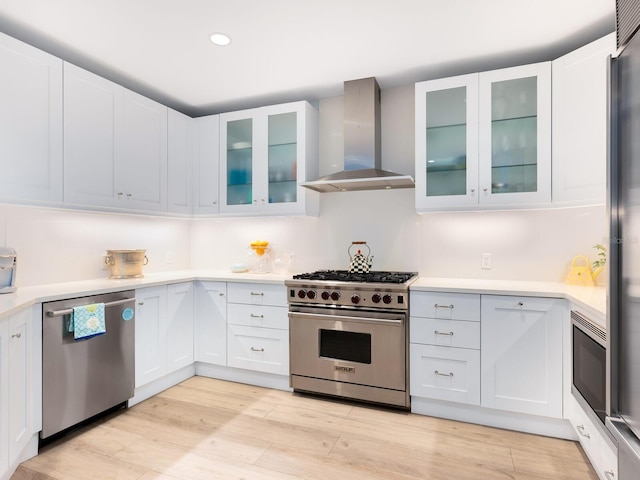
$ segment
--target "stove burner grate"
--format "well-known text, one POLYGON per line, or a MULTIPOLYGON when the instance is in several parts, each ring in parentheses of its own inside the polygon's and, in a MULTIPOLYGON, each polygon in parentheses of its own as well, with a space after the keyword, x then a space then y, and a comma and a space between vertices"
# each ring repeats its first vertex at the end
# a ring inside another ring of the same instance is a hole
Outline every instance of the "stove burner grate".
POLYGON ((367 273, 351 273, 346 270, 322 270, 314 272, 293 275, 294 279, 325 281, 362 282, 363 283, 388 283, 401 284, 406 282, 416 276, 417 272, 397 272, 375 271, 367 273))

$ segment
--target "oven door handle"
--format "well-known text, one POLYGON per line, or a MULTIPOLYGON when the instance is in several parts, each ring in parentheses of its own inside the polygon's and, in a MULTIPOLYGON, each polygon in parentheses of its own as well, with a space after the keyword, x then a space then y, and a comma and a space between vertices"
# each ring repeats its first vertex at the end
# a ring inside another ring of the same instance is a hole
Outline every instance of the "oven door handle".
POLYGON ((313 317, 314 319, 325 320, 332 320, 356 322, 367 323, 379 323, 398 325, 402 325, 405 321, 402 319, 377 319, 366 317, 331 315, 326 315, 315 313, 293 312, 289 312, 289 317, 291 318, 295 316, 308 317, 313 317))

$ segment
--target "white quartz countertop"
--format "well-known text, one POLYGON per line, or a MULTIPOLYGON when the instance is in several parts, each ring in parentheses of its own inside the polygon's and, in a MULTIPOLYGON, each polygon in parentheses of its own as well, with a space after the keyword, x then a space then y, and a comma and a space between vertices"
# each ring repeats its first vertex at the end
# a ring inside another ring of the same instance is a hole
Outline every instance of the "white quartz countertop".
POLYGON ((167 284, 192 281, 196 280, 211 281, 282 284, 291 275, 247 273, 232 273, 227 270, 185 270, 161 273, 148 273, 143 278, 133 279, 98 279, 59 283, 35 286, 19 287, 15 293, 0 295, 0 316, 9 315, 36 303, 52 301, 69 298, 141 288, 167 284))
MULTIPOLYGON (((144 278, 115 280, 107 278, 24 287, 19 287, 15 293, 0 295, 0 316, 9 315, 37 303, 91 295, 195 280, 252 283, 282 284, 285 280, 290 279, 292 275, 247 273, 232 273, 227 270, 211 270, 204 269, 145 274, 144 278)), ((502 280, 464 279, 421 277, 410 286, 411 291, 438 291, 502 295, 537 296, 568 299, 576 307, 583 310, 585 314, 593 316, 595 321, 605 323, 606 309, 606 287, 592 287, 570 286, 563 283, 502 280)))

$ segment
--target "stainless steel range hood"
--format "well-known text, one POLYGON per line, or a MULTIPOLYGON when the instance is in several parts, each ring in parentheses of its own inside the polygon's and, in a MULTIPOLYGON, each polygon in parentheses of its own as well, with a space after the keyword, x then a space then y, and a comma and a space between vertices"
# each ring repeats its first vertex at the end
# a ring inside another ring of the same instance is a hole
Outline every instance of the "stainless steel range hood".
POLYGON ((385 189, 414 188, 414 181, 412 177, 387 171, 381 169, 381 152, 380 89, 374 77, 344 82, 344 170, 320 178, 316 180, 302 183, 300 185, 322 193, 330 192, 385 189))

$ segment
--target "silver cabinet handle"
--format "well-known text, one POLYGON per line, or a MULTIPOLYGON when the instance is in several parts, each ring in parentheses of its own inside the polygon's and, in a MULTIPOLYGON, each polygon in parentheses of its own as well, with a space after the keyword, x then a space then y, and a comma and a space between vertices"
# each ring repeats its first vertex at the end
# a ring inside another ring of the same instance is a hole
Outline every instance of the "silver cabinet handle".
POLYGON ((475 191, 475 190, 473 187, 470 191, 472 192, 470 193, 474 193, 475 191))
POLYGON ((449 305, 440 305, 436 303, 434 306, 435 308, 452 309, 454 308, 454 306, 453 304, 449 305))
POLYGON ((253 292, 252 290, 251 295, 254 296, 264 296, 264 293, 260 292, 253 292))
POLYGON ((434 334, 438 335, 447 336, 452 336, 455 334, 452 332, 440 332, 436 330, 435 329, 434 334))
POLYGON ((253 318, 260 318, 260 319, 264 318, 264 315, 260 315, 250 314, 250 317, 253 318))
POLYGON ((434 373, 435 375, 447 377, 452 377, 455 375, 451 372, 447 374, 440 373, 438 370, 435 370, 434 373))
POLYGON ((11 335, 12 338, 19 338, 17 339, 21 338, 21 332, 17 332, 17 333, 11 335))
POLYGON ((224 296, 224 293, 219 293, 219 296, 222 297, 224 296))
POLYGON ((524 307, 524 303, 522 302, 518 302, 518 306, 522 307, 523 305, 524 307))
POLYGON ((590 438, 590 434, 587 432, 585 432, 585 428, 584 425, 579 425, 575 428, 577 429, 579 434, 587 438, 590 438))
POLYGON ((126 195, 128 199, 132 198, 133 195, 131 193, 127 193, 126 195))
POLYGON ((213 201, 212 204, 215 205, 217 204, 217 201, 213 201))
POLYGON ((118 192, 117 195, 118 197, 122 197, 124 194, 123 192, 118 192))
POLYGON ((486 192, 488 191, 488 188, 483 188, 483 191, 486 192))
POLYGON ((251 351, 256 352, 264 352, 264 348, 257 348, 251 347, 251 351))
POLYGON ((139 306, 143 306, 144 304, 144 302, 139 302, 138 304, 139 306))
POLYGON ((609 470, 604 472, 605 476, 608 480, 612 480, 615 479, 615 474, 613 470, 609 470))

